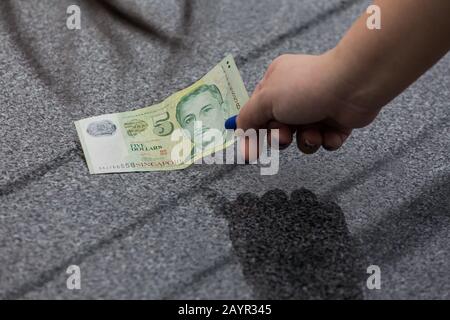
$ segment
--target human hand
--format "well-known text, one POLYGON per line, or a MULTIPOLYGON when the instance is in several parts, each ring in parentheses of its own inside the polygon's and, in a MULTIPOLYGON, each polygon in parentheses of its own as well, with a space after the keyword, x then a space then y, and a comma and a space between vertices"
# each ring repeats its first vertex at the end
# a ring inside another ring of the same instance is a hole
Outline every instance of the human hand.
POLYGON ((303 55, 282 55, 273 61, 262 80, 258 85, 250 99, 240 112, 237 119, 237 127, 244 130, 252 128, 257 129, 279 129, 280 136, 279 140, 280 146, 285 147, 292 143, 294 134, 296 134, 298 148, 307 155, 315 152, 322 146, 327 150, 331 151, 339 149, 350 135, 353 129, 365 126, 372 122, 380 110, 355 104, 350 100, 355 86, 345 81, 346 75, 340 73, 341 68, 332 51, 319 56, 303 55))

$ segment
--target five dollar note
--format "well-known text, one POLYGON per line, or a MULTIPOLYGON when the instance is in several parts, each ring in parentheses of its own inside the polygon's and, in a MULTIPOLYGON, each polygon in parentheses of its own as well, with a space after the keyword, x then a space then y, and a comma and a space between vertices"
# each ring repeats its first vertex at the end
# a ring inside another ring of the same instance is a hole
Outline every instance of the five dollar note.
POLYGON ((232 56, 229 55, 197 82, 185 89, 173 94, 158 104, 132 111, 98 116, 80 120, 75 122, 76 129, 80 140, 90 173, 95 174, 119 172, 176 170, 185 168, 197 160, 205 156, 226 148, 234 142, 234 135, 224 129, 224 123, 226 119, 239 113, 240 108, 248 101, 248 94, 232 56))

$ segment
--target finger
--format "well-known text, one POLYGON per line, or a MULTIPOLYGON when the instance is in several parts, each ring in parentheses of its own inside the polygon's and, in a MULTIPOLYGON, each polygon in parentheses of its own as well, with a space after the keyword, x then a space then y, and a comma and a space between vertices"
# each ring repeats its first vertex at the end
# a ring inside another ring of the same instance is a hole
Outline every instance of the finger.
POLYGON ((271 95, 269 94, 267 89, 262 89, 254 93, 250 99, 244 106, 240 111, 237 120, 237 128, 243 129, 244 131, 251 128, 256 129, 265 128, 270 121, 273 120, 272 108, 271 95))
POLYGON ((323 132, 323 148, 329 151, 335 151, 341 147, 343 143, 343 140, 339 131, 333 130, 327 130, 323 132))
POLYGON ((249 132, 248 130, 247 135, 238 136, 238 149, 241 155, 245 161, 245 163, 252 163, 258 159, 261 152, 259 145, 260 139, 255 132, 249 132))
POLYGON ((300 151, 306 154, 312 154, 316 152, 321 146, 323 141, 321 132, 319 127, 315 125, 301 128, 297 129, 297 145, 300 151))
POLYGON ((350 135, 352 131, 353 130, 349 130, 346 132, 340 132, 341 140, 342 140, 342 144, 344 144, 350 135))
MULTIPOLYGON (((239 136, 238 134, 238 141, 240 153, 243 157, 246 162, 252 162, 256 160, 259 156, 261 152, 260 147, 261 139, 265 138, 263 137, 255 130, 247 130, 244 134, 244 132, 239 136)), ((284 149, 288 147, 292 143, 293 137, 292 137, 295 130, 289 126, 275 121, 271 121, 268 125, 267 140, 268 144, 278 146, 278 149, 284 149), (271 131, 272 130, 278 130, 278 134, 271 131), (272 141, 273 138, 276 141, 272 141)))
POLYGON ((291 129, 291 126, 280 123, 276 121, 270 121, 268 125, 268 130, 269 128, 270 132, 268 132, 268 144, 272 146, 272 142, 273 142, 275 146, 276 144, 280 150, 285 149, 292 143, 293 139, 293 133, 296 131, 291 129), (278 136, 276 136, 275 132, 270 131, 272 130, 278 130, 278 136), (277 140, 277 141, 272 141, 272 137, 273 138, 277 140))
POLYGON ((334 120, 330 119, 327 119, 323 124, 321 127, 323 132, 324 131, 336 131, 340 136, 343 144, 346 141, 351 134, 352 133, 352 129, 341 126, 339 123, 334 120))

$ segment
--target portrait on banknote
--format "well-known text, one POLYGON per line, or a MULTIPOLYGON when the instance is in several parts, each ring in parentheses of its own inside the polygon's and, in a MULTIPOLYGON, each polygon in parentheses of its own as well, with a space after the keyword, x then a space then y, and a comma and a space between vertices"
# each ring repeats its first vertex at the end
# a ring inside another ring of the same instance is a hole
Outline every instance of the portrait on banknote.
POLYGON ((176 107, 176 118, 181 127, 185 130, 191 140, 194 144, 192 155, 198 154, 200 152, 211 149, 217 146, 222 145, 230 139, 230 136, 225 129, 224 125, 224 121, 229 117, 231 112, 228 101, 226 101, 227 95, 223 95, 217 85, 213 84, 203 84, 189 92, 181 98, 176 107))

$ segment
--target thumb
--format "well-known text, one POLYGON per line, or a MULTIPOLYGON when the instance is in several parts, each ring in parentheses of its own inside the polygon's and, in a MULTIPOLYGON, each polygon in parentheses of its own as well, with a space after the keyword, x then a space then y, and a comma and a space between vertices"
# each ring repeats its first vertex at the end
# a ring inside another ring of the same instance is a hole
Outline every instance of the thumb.
POLYGON ((257 89, 249 100, 244 106, 239 113, 236 124, 237 124, 237 128, 243 129, 244 131, 251 128, 256 129, 265 128, 271 120, 274 120, 273 116, 272 107, 272 99, 267 89, 259 90, 257 89))

